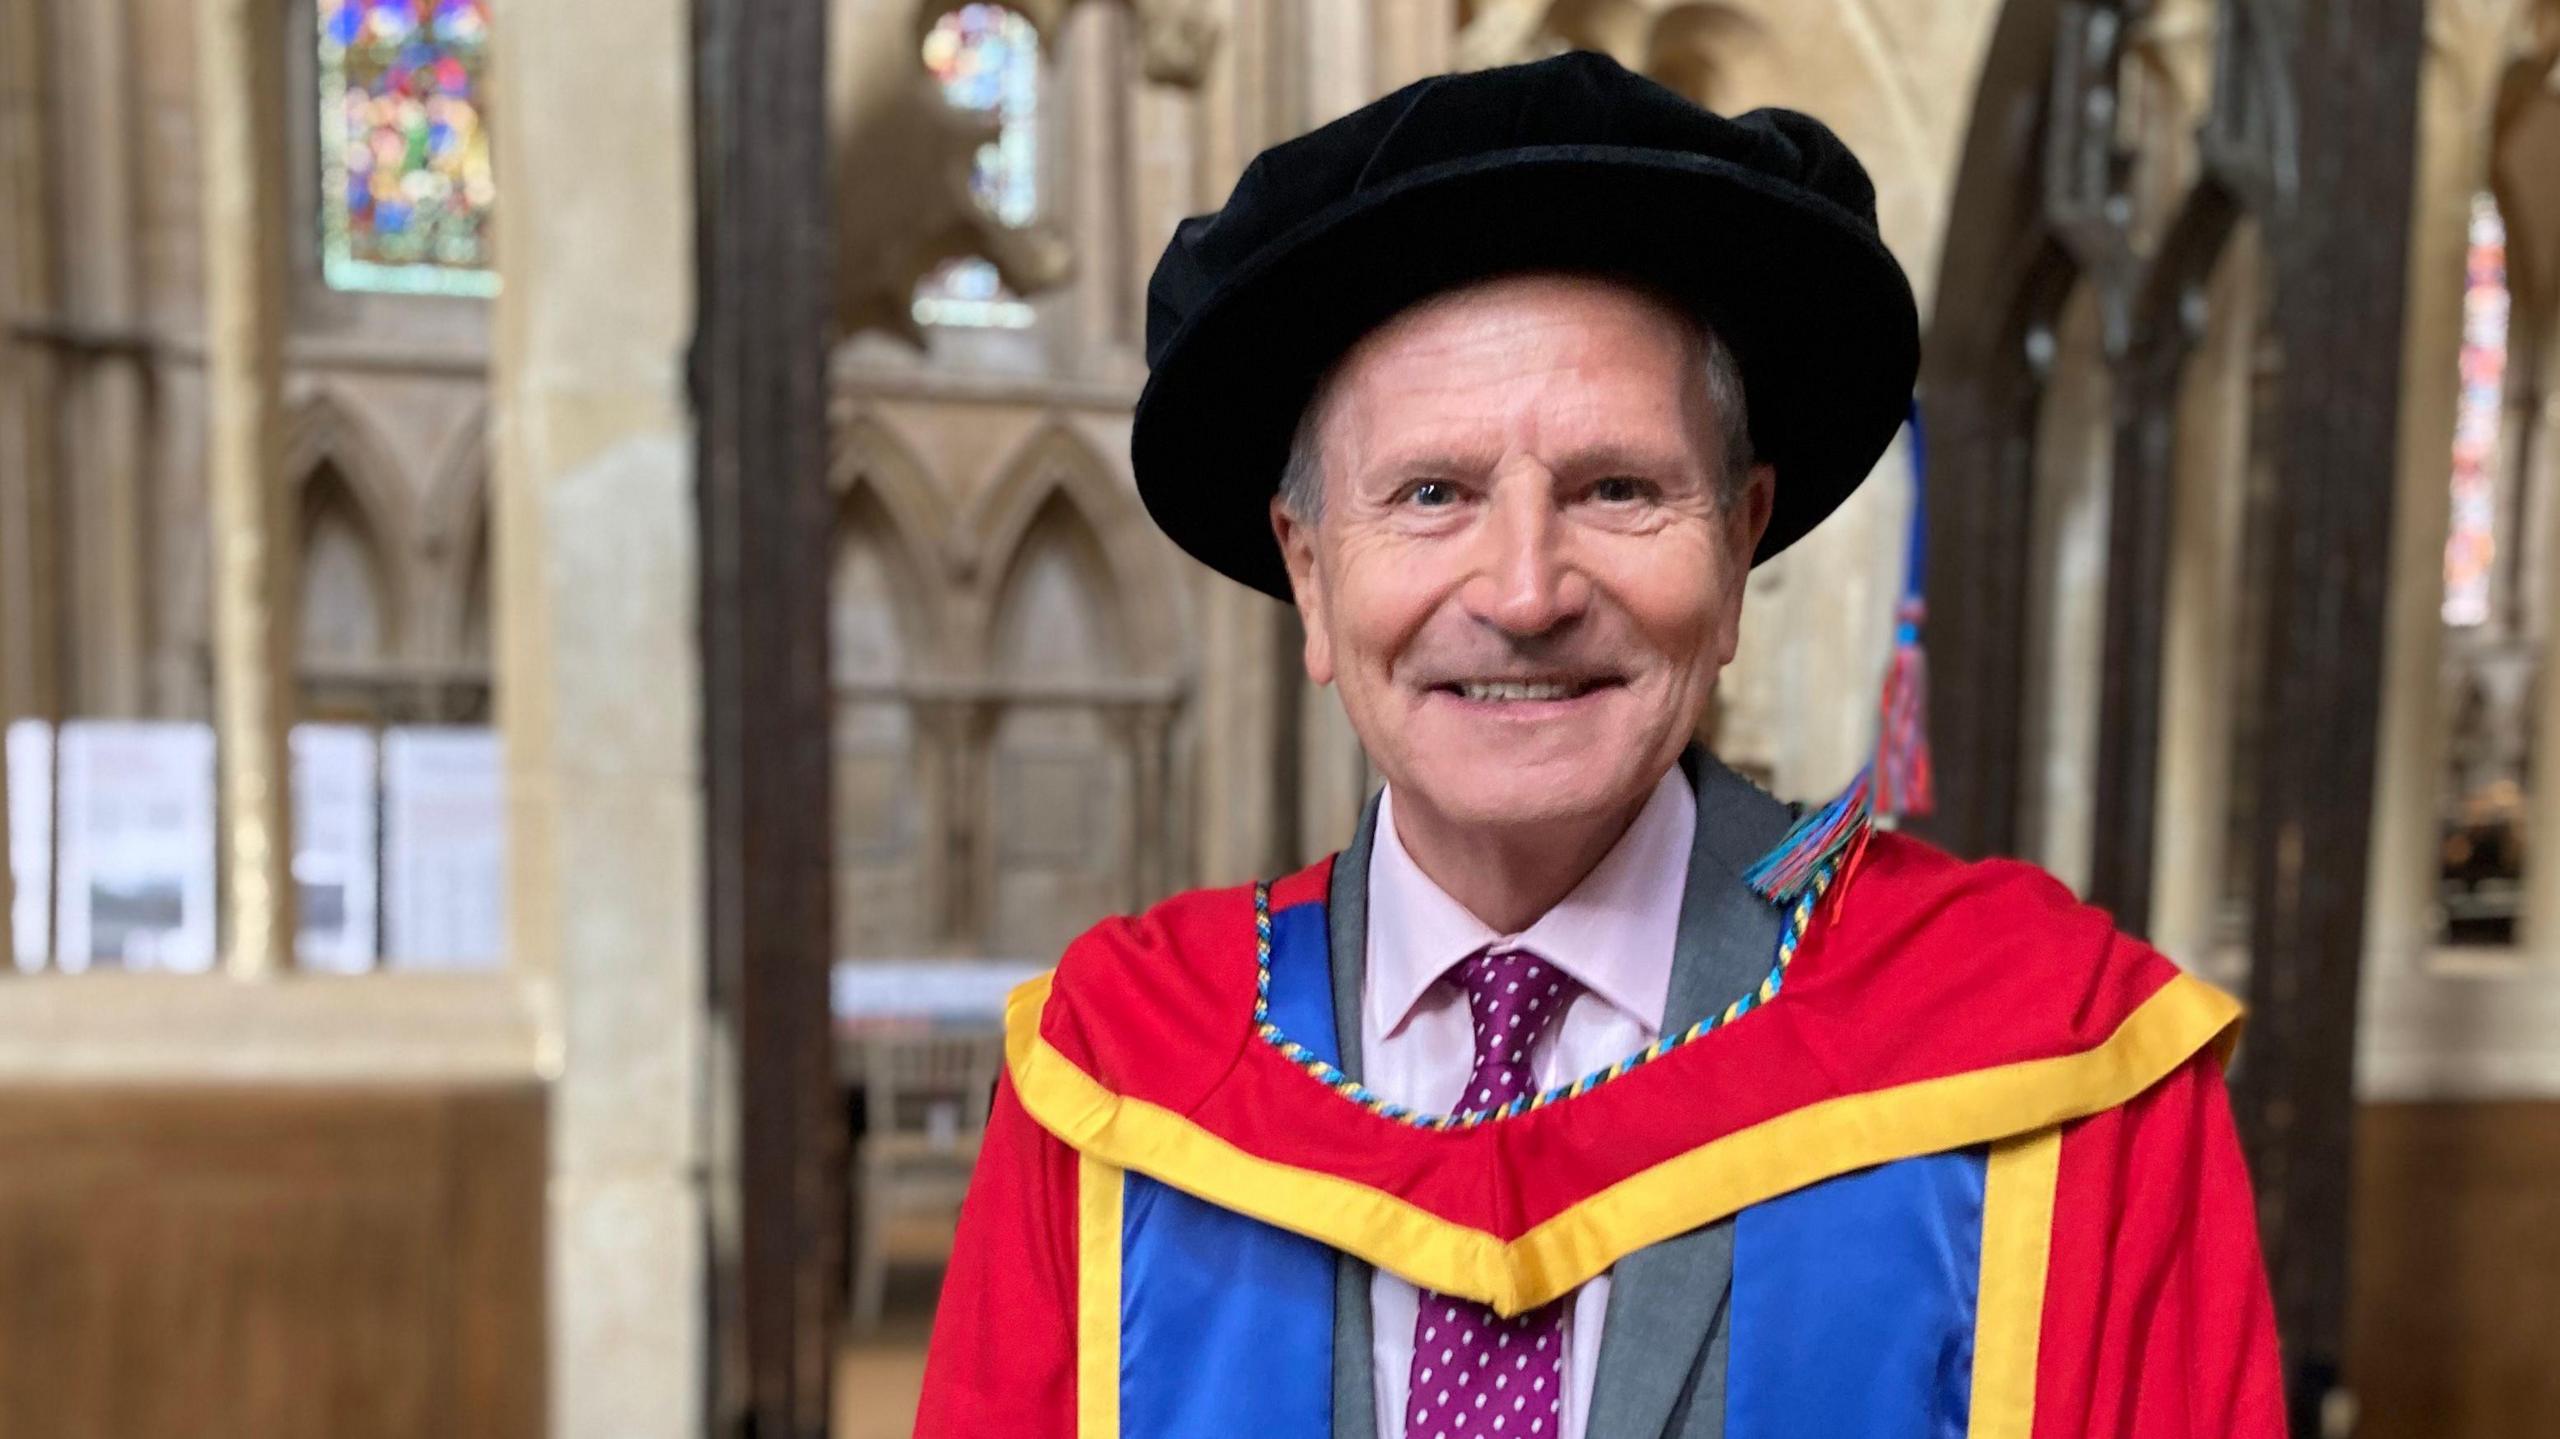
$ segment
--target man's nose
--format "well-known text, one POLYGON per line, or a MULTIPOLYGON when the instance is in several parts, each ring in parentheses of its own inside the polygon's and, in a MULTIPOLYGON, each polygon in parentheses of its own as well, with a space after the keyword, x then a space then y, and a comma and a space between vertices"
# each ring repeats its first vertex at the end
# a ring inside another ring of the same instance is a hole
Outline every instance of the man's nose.
POLYGON ((1461 597, 1473 618, 1515 636, 1541 636, 1579 617, 1589 602, 1591 585, 1568 551, 1566 526, 1555 505, 1550 476, 1518 477, 1497 487, 1479 535, 1476 566, 1461 597))

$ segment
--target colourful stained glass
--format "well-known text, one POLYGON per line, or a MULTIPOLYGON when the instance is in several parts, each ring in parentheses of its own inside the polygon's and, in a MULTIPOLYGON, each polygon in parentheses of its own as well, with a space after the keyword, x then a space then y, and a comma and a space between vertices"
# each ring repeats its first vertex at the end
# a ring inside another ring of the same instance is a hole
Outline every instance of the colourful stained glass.
POLYGON ((2455 626, 2478 626, 2490 619, 2492 579, 2496 556, 2496 478, 2508 351, 2510 297, 2505 264, 2505 228, 2494 198, 2484 192, 2474 198, 2470 223, 2459 388, 2450 480, 2450 526, 2444 561, 2443 622, 2455 626))
POLYGON ((317 0, 323 270, 333 288, 486 296, 498 288, 489 245, 494 201, 485 87, 490 22, 488 0, 317 0))
MULTIPOLYGON (((922 47, 924 64, 954 107, 996 114, 1001 125, 996 138, 979 149, 972 168, 971 189, 988 212, 1005 225, 1025 225, 1035 216, 1037 201, 1036 107, 1039 75, 1039 37, 1023 16, 995 4, 969 4, 942 17, 927 34, 922 47)), ((991 263, 967 257, 946 262, 920 283, 912 310, 920 324, 1021 328, 1033 322, 1031 307, 1004 290, 991 263)))

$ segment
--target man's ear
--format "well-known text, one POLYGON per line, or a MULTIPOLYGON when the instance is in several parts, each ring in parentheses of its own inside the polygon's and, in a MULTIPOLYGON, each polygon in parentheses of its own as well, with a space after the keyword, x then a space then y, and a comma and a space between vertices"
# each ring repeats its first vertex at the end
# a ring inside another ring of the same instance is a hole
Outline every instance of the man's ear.
POLYGON ((1729 549, 1727 579, 1730 589, 1725 602, 1717 641, 1721 664, 1730 664, 1738 653, 1740 619, 1753 557, 1772 519, 1774 504, 1774 466, 1763 463, 1754 465, 1742 491, 1734 497, 1726 515, 1729 549))
POLYGON ((1321 582, 1316 561, 1316 527, 1292 514, 1282 499, 1274 496, 1269 511, 1274 536, 1282 555, 1305 637, 1303 660, 1310 679, 1319 686, 1332 683, 1333 669, 1321 582))
POLYGON ((1744 491, 1737 499, 1738 518, 1745 536, 1741 549, 1743 564, 1747 570, 1750 556, 1755 553, 1772 519, 1774 507, 1775 472, 1773 465, 1763 462, 1752 466, 1744 491))

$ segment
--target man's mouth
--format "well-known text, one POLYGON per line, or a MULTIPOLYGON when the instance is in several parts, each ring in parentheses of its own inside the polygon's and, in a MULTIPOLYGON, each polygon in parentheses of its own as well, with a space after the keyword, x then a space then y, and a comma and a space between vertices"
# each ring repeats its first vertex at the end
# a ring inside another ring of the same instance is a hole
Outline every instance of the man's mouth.
POLYGON ((1574 699, 1619 682, 1613 676, 1529 680, 1464 680, 1435 685, 1434 690, 1479 703, 1555 702, 1574 699))

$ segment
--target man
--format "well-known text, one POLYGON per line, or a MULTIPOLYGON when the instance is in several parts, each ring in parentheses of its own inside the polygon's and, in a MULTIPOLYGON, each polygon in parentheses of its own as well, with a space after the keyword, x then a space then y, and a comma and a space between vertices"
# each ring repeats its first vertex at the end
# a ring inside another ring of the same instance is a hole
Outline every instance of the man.
POLYGON ((1599 58, 1578 56, 1419 84, 1259 158, 1220 213, 1183 224, 1150 286, 1150 363, 1132 447, 1150 513, 1198 559, 1299 607, 1309 677, 1334 687, 1386 787, 1340 856, 1269 885, 1185 895, 1092 931, 1010 1005, 1007 1070, 943 1295, 918 1426, 925 1436, 1301 1435, 1367 1439, 1830 1435, 2271 1436, 2283 1430, 2270 1309, 2219 1065, 2237 1010, 2024 865, 1964 864, 1867 824, 1854 796, 1803 821, 1689 744, 1737 637, 1746 573, 1826 515, 1875 464, 1906 410, 1918 352, 1909 287, 1878 239, 1867 177, 1823 126, 1785 111, 1716 118, 1599 58))

